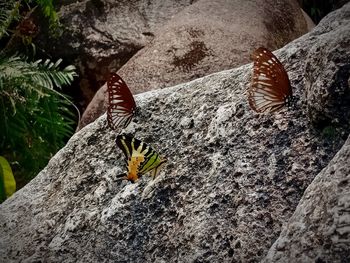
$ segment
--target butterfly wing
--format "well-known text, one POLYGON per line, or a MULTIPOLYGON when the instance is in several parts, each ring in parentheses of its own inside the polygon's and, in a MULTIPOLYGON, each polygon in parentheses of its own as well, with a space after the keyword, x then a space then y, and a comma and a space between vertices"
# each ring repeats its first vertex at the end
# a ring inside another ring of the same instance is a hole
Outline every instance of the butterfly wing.
POLYGON ((123 128, 127 127, 135 113, 136 105, 132 94, 126 84, 120 76, 114 73, 111 76, 107 82, 108 97, 107 118, 108 124, 111 129, 115 130, 119 128, 123 128))
POLYGON ((152 147, 147 146, 145 153, 145 160, 140 166, 139 173, 142 174, 148 173, 148 172, 153 170, 152 177, 154 178, 157 176, 159 169, 166 161, 166 159, 162 159, 156 151, 151 148, 152 147))
POLYGON ((263 47, 260 47, 252 53, 251 58, 254 62, 253 71, 253 77, 251 85, 248 91, 248 101, 251 108, 257 112, 273 112, 281 109, 292 95, 292 91, 287 73, 279 60, 275 57, 271 51, 263 47))
POLYGON ((117 136, 116 142, 118 147, 122 150, 127 160, 128 168, 127 179, 133 182, 137 180, 141 176, 149 171, 154 170, 153 177, 155 177, 160 166, 166 162, 166 159, 162 159, 156 151, 149 146, 143 142, 135 138, 125 134, 117 136))

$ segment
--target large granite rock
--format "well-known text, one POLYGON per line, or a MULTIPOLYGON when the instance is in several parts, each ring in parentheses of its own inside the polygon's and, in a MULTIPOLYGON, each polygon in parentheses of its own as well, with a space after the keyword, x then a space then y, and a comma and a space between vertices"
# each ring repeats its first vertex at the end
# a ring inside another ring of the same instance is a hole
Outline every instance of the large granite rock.
MULTIPOLYGON (((324 33, 326 34, 322 40, 314 44, 309 52, 305 69, 305 84, 308 112, 310 119, 314 125, 320 128, 333 128, 331 127, 347 124, 350 129, 350 92, 349 88, 350 76, 350 20, 346 18, 347 14, 344 12, 342 19, 338 19, 343 23, 329 33, 327 29, 327 25, 321 21, 321 25, 310 35, 318 35, 324 33)), ((336 12, 329 16, 335 16, 336 12)))
MULTIPOLYGON (((248 1, 232 0, 200 0, 185 8, 155 32, 155 37, 151 43, 141 50, 126 63, 118 72, 130 87, 134 94, 140 93, 148 90, 167 87, 192 80, 218 71, 235 67, 249 62, 250 52, 262 45, 274 50, 307 32, 307 24, 299 7, 295 0, 266 1, 252 0, 248 1)), ((91 122, 104 113, 106 109, 105 100, 106 84, 97 93, 87 108, 83 115, 80 125, 82 127, 91 122)))
MULTIPOLYGON (((342 239, 348 232, 340 227, 348 222, 342 215, 347 213, 346 199, 349 195, 345 181, 336 181, 348 171, 342 164, 348 154, 340 153, 330 165, 331 160, 344 143, 348 133, 347 125, 338 125, 332 135, 316 129, 310 124, 304 84, 305 69, 312 47, 325 40, 335 30, 347 27, 350 16, 350 3, 343 8, 328 16, 313 32, 294 41, 276 53, 288 71, 297 101, 296 107, 275 114, 257 115, 249 109, 245 93, 250 81, 251 65, 246 65, 232 70, 221 72, 174 87, 142 93, 135 97, 141 112, 125 131, 153 145, 169 161, 158 177, 153 181, 146 176, 135 184, 116 180, 116 175, 125 170, 124 157, 114 142, 116 135, 108 128, 105 115, 75 134, 63 149, 58 152, 39 175, 0 206, 0 251, 3 262, 246 262, 256 262, 264 259, 271 245, 279 236, 282 226, 291 218, 305 190, 325 166, 334 167, 335 163, 340 162, 335 171, 335 181, 329 184, 320 182, 318 187, 325 187, 321 199, 316 191, 303 197, 300 204, 324 204, 325 213, 320 220, 309 221, 318 238, 315 252, 322 244, 329 244, 325 259, 338 260, 336 241, 322 240, 323 237, 332 236, 342 239), (326 214, 335 216, 336 235, 320 233, 326 214), (336 189, 343 191, 338 197, 330 197, 336 189), (325 204, 327 199, 340 201, 325 204)), ((308 254, 301 246, 285 246, 285 254, 308 254), (300 252, 287 252, 290 248, 300 252)), ((322 178, 334 168, 328 168, 316 178, 322 178)), ((342 250, 349 249, 349 243, 341 242, 342 250)), ((308 219, 299 218, 294 214, 293 220, 303 222, 308 219)))
POLYGON ((349 262, 350 258, 350 155, 350 136, 345 144, 326 168, 321 171, 307 189, 304 194, 296 210, 286 226, 284 226, 280 236, 270 249, 264 262, 301 262, 305 263, 312 262, 349 262))
MULTIPOLYGON (((321 171, 305 192, 296 210, 286 226, 284 226, 280 236, 271 248, 264 262, 350 262, 350 137, 346 143, 326 168, 321 171)), ((305 68, 305 94, 308 116, 314 127, 322 131, 323 135, 328 137, 343 136, 349 133, 350 95, 350 7, 348 3, 344 8, 328 15, 308 36, 318 38, 308 51, 305 68), (340 130, 336 127, 344 127, 340 130)))

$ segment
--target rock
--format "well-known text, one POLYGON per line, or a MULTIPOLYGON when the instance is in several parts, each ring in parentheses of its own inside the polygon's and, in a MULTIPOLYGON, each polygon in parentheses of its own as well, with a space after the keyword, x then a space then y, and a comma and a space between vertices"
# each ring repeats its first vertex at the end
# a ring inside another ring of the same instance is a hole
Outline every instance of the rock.
POLYGON ((350 136, 346 143, 329 164, 317 176, 305 192, 293 215, 286 226, 284 226, 280 236, 270 249, 268 254, 264 261, 265 262, 349 262, 350 258, 350 211, 349 207, 350 201, 350 136))
MULTIPOLYGON (((350 51, 350 27, 339 26, 327 34, 322 40, 315 43, 308 54, 305 70, 305 83, 307 103, 309 117, 313 124, 321 129, 329 130, 339 126, 347 126, 348 130, 350 127, 349 119, 350 119, 350 51)), ((345 20, 344 23, 350 23, 350 20, 345 20)), ((320 33, 320 29, 314 33, 316 34, 320 33)), ((322 29, 322 21, 320 27, 322 29)))
POLYGON ((249 62, 250 53, 259 46, 263 45, 274 50, 307 32, 306 22, 295 1, 266 1, 262 5, 260 1, 200 0, 184 9, 157 32, 153 41, 129 60, 118 72, 124 77, 134 93, 140 93, 151 89, 168 87, 182 82, 189 81, 202 76, 225 69, 229 69, 249 62))
MULTIPOLYGON (((154 89, 162 88, 189 81, 225 69, 229 69, 248 62, 252 51, 262 45, 274 50, 307 32, 307 24, 297 3, 293 0, 274 1, 270 0, 263 3, 257 0, 252 1, 214 0, 200 0, 185 8, 165 25, 155 32, 155 37, 151 43, 141 50, 126 63, 118 72, 126 82, 134 94, 154 89)), ((96 94, 83 115, 80 127, 83 127, 105 113, 106 105, 102 108, 106 84, 96 94)))
MULTIPOLYGON (((149 176, 145 176, 135 184, 119 180, 115 177, 126 169, 123 155, 114 142, 116 134, 108 128, 105 115, 75 134, 66 145, 50 161, 46 168, 26 186, 0 205, 0 251, 3 262, 102 262, 257 262, 265 258, 271 245, 278 237, 282 227, 292 216, 305 190, 342 146, 348 134, 348 130, 326 137, 310 124, 307 112, 306 91, 304 87, 304 68, 313 46, 341 27, 348 27, 347 21, 350 17, 350 3, 327 17, 314 31, 292 42, 276 53, 288 72, 297 101, 296 106, 274 114, 258 115, 249 109, 245 93, 250 81, 252 64, 218 73, 170 88, 151 91, 136 95, 136 102, 140 108, 140 113, 125 131, 153 146, 168 162, 156 179, 152 181, 149 176)), ((343 218, 346 201, 339 198, 339 203, 327 203, 326 214, 339 216, 334 226, 346 226, 348 218, 343 218)), ((319 244, 335 244, 321 238, 324 236, 346 237, 348 229, 339 227, 334 234, 317 233, 319 244)), ((344 154, 340 153, 334 160, 340 160, 335 176, 347 171, 344 154)), ((347 186, 339 181, 338 186, 323 189, 322 196, 326 196, 328 190, 345 190, 347 186)), ((337 260, 340 256, 330 247, 326 258, 337 260)), ((314 195, 308 195, 310 200, 302 202, 315 204, 323 200, 314 195)), ((277 245, 280 250, 288 251, 288 243, 282 242, 277 245)), ((349 249, 349 244, 341 241, 342 249, 349 249)))
MULTIPOLYGON (((156 0, 140 0, 126 1, 104 0, 67 0, 58 2, 60 21, 64 28, 62 37, 51 36, 45 29, 45 25, 40 25, 43 31, 40 35, 39 47, 49 52, 56 57, 63 58, 66 63, 73 63, 77 68, 80 76, 79 85, 82 100, 89 102, 92 98, 97 90, 103 85, 109 72, 117 70, 139 50, 148 44, 154 37, 154 32, 162 25, 185 7, 192 4, 195 0, 164 0, 160 1, 156 0)), ((82 102, 83 109, 88 105, 82 102)))
POLYGON ((301 8, 302 13, 307 24, 307 30, 310 31, 315 27, 315 24, 306 12, 302 9, 301 8))

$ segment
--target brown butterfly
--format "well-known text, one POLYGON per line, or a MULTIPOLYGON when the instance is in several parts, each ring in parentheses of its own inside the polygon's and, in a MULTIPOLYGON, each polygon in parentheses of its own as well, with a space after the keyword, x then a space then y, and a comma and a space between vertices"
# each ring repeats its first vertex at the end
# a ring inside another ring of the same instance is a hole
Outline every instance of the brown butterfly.
POLYGON ((292 100, 292 91, 289 79, 286 71, 280 61, 275 57, 271 51, 263 47, 260 47, 252 53, 251 58, 254 63, 253 72, 253 76, 250 88, 248 90, 248 100, 250 107, 258 113, 269 112, 273 112, 279 110, 292 100))
POLYGON ((117 73, 113 73, 107 82, 108 100, 107 115, 107 119, 109 127, 114 130, 127 127, 130 122, 136 111, 136 106, 135 101, 131 92, 126 84, 121 77, 117 73))

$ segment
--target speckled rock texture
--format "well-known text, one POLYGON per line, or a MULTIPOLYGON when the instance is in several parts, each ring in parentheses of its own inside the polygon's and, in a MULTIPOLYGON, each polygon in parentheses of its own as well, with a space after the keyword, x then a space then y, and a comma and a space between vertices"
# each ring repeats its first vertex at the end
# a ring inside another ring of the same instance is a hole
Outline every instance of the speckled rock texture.
POLYGON ((326 168, 321 171, 306 190, 294 214, 286 226, 284 227, 280 236, 269 251, 268 255, 264 262, 349 262, 350 258, 350 151, 350 136, 346 143, 329 164, 326 168))
POLYGON ((337 29, 327 32, 327 27, 321 24, 312 34, 325 34, 324 38, 313 46, 309 52, 305 69, 305 84, 308 112, 310 118, 314 125, 322 128, 342 125, 346 123, 350 129, 350 91, 349 87, 350 79, 350 19, 343 19, 337 29))
MULTIPOLYGON (((126 63, 118 72, 126 82, 134 94, 154 89, 167 87, 186 82, 218 71, 232 68, 249 62, 250 52, 262 45, 274 50, 308 32, 307 25, 300 8, 295 0, 270 0, 262 2, 258 0, 243 1, 237 0, 200 0, 185 8, 155 32, 155 37, 151 43, 141 50, 126 63)), ((103 103, 105 99, 106 84, 97 93, 83 114, 80 127, 84 126, 94 120, 105 112, 106 107, 103 103)))
MULTIPOLYGON (((305 190, 319 173, 329 165, 317 178, 321 178, 333 167, 343 167, 341 151, 331 164, 328 164, 344 143, 349 133, 345 126, 336 127, 334 134, 325 133, 311 125, 308 114, 304 81, 305 69, 309 52, 332 31, 349 25, 343 21, 350 19, 350 4, 326 17, 321 25, 320 33, 306 34, 275 53, 287 68, 297 102, 295 106, 275 114, 258 115, 249 109, 245 94, 250 81, 252 64, 221 72, 170 88, 146 92, 136 96, 136 102, 140 108, 140 113, 125 131, 150 144, 169 160, 155 181, 146 176, 134 184, 116 179, 116 175, 125 170, 124 156, 115 144, 116 134, 108 128, 105 115, 76 133, 65 146, 51 160, 45 169, 26 186, 0 205, 0 253, 4 262, 221 262, 259 262, 265 258, 271 246, 279 236, 283 225, 291 218, 305 190)), ((341 226, 343 221, 341 199, 325 198, 308 194, 299 203, 319 203, 323 200, 339 200, 339 203, 330 203, 324 206, 328 214, 340 221, 334 226, 341 226)), ((321 238, 328 235, 316 231, 312 240, 319 239, 317 244, 334 244, 321 238)), ((327 258, 338 260, 337 251, 328 246, 327 258)), ((336 170, 334 176, 340 179, 343 169, 336 170)), ((325 187, 322 197, 328 194, 327 188, 321 182, 318 187, 325 187)), ((303 254, 307 255, 303 248, 292 246, 303 254)), ((344 249, 349 248, 349 243, 343 242, 344 249)), ((338 189, 342 190, 348 187, 338 185, 338 189)))

